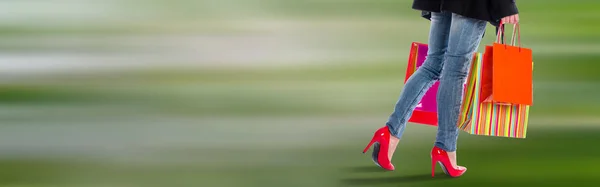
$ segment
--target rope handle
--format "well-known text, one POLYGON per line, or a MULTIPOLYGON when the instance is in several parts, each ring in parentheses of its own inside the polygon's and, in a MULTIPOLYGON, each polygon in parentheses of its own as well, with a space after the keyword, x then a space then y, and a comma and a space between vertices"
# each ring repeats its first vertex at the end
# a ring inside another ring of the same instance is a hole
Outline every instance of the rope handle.
MULTIPOLYGON (((518 44, 520 49, 522 45, 521 41, 520 26, 517 22, 513 28, 513 31, 511 39, 511 44, 509 45, 515 46, 516 39, 518 39, 518 44)), ((500 21, 499 27, 497 35, 496 42, 497 43, 505 44, 504 37, 500 37, 504 35, 504 31, 505 23, 502 21, 500 21)))

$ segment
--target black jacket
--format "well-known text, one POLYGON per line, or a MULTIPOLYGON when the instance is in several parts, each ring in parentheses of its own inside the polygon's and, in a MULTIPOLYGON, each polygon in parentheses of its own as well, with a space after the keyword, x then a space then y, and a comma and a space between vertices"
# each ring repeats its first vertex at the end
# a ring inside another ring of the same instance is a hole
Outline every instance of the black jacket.
POLYGON ((430 20, 430 12, 434 12, 447 11, 467 17, 487 21, 493 25, 498 26, 500 20, 504 17, 516 14, 518 14, 518 10, 516 5, 515 0, 414 0, 413 5, 413 9, 422 10, 423 12, 422 16, 430 20))

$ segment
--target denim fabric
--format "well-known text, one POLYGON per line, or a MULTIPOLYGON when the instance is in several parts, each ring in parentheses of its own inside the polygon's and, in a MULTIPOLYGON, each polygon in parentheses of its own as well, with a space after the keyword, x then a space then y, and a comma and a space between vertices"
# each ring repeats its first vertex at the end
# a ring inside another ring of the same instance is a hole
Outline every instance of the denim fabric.
POLYGON ((393 112, 390 116, 386 124, 394 136, 400 139, 405 129, 406 123, 420 100, 428 89, 432 86, 435 81, 440 80, 437 96, 438 129, 434 145, 448 152, 456 151, 456 147, 459 131, 457 124, 459 116, 463 93, 463 85, 466 80, 472 58, 478 47, 481 41, 487 22, 485 21, 468 18, 448 12, 432 12, 427 55, 424 63, 407 81, 396 104, 393 112))

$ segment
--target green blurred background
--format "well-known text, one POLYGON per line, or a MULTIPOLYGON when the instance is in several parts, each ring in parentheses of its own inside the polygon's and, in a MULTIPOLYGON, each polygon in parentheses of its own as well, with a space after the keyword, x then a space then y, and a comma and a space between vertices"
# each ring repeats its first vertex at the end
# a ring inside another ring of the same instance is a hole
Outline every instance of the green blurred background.
MULTIPOLYGON (((517 2, 520 9, 522 44, 534 50, 534 99, 527 139, 515 139, 476 136, 461 132, 459 143, 459 163, 470 168, 464 177, 456 179, 441 176, 431 179, 429 154, 435 135, 435 127, 410 123, 393 160, 397 171, 384 172, 372 163, 369 156, 360 153, 378 127, 382 126, 391 112, 402 88, 410 42, 427 42, 428 21, 420 17, 420 12, 411 9, 410 0, 52 0, 6 0, 0 2, 0 129, 0 186, 37 187, 91 187, 200 186, 204 187, 255 186, 468 186, 596 186, 600 179, 600 151, 598 147, 600 128, 600 76, 597 72, 600 67, 600 2, 595 0, 529 0, 517 2)), ((490 24, 479 51, 494 40, 494 29, 490 24)))

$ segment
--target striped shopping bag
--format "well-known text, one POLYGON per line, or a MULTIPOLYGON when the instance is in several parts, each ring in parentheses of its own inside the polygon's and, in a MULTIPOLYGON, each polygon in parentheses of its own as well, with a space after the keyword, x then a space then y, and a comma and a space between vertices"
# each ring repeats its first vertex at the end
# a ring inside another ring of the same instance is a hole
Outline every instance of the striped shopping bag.
POLYGON ((471 134, 479 135, 503 137, 516 138, 525 138, 526 136, 529 114, 530 105, 516 104, 499 104, 484 102, 480 102, 482 66, 482 57, 481 53, 477 53, 472 63, 468 77, 466 90, 463 96, 463 102, 461 110, 461 114, 458 121, 458 125, 460 129, 471 134))

